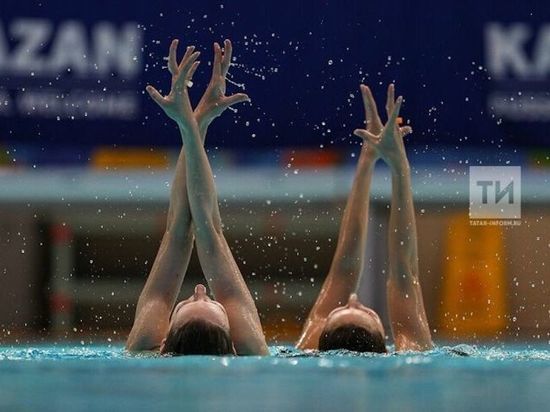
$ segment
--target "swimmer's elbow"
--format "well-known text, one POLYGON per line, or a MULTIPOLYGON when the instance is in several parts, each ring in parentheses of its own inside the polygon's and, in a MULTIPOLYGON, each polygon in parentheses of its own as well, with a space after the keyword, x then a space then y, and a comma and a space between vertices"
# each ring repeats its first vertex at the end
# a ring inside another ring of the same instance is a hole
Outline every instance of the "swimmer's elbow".
POLYGON ((137 337, 130 335, 127 340, 125 347, 126 351, 131 352, 138 352, 152 350, 154 345, 152 345, 149 339, 142 337, 137 337))
POLYGON ((130 333, 126 342, 125 349, 129 352, 136 352, 151 351, 158 350, 161 344, 163 338, 163 334, 159 334, 159 330, 151 330, 147 328, 144 329, 140 327, 134 327, 130 333))

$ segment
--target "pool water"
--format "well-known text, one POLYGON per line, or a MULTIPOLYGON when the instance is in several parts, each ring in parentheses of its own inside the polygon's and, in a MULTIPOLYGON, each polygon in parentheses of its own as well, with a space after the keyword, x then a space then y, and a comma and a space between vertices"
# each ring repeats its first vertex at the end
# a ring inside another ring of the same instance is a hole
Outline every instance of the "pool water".
POLYGON ((119 346, 0 346, 0 411, 26 410, 41 411, 79 410, 124 411, 158 410, 185 411, 352 411, 456 411, 491 410, 506 411, 547 410, 550 403, 550 346, 529 349, 507 346, 489 348, 461 345, 452 347, 440 347, 425 353, 354 356, 348 353, 308 354, 286 347, 271 347, 271 357, 218 358, 214 357, 161 357, 157 355, 130 355, 119 346))

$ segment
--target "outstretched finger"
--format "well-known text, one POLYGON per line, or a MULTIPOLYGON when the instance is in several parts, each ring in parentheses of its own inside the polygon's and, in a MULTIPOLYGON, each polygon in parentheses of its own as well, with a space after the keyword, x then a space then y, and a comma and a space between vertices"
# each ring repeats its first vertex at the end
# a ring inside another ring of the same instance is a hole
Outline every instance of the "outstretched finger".
POLYGON ((176 56, 177 52, 177 48, 179 41, 178 39, 174 39, 170 45, 168 61, 168 68, 169 72, 173 75, 177 74, 178 70, 177 60, 176 56))
POLYGON ((150 96, 158 105, 162 107, 164 104, 164 98, 153 86, 149 85, 146 88, 146 90, 150 96))
POLYGON ((396 124, 397 120, 403 99, 401 95, 397 100, 393 109, 388 119, 388 126, 395 127, 396 127, 397 123, 396 124))
POLYGON ((187 78, 190 71, 192 67, 196 62, 201 53, 197 51, 198 52, 195 52, 189 57, 187 62, 183 65, 182 69, 182 73, 185 73, 185 77, 187 78))
POLYGON ((390 117, 393 110, 395 106, 395 88, 394 84, 390 84, 388 87, 387 94, 386 111, 388 118, 390 117))
POLYGON ((178 66, 178 70, 181 71, 184 65, 185 65, 189 58, 193 53, 195 49, 195 46, 188 46, 186 49, 186 51, 181 61, 178 66))
POLYGON ((190 73, 192 67, 196 61, 200 54, 200 52, 194 52, 194 53, 190 55, 187 59, 187 61, 183 62, 180 65, 180 70, 179 75, 175 83, 176 85, 180 86, 184 80, 185 81, 190 80, 189 77, 189 71, 190 73))
POLYGON ((227 75, 229 68, 231 64, 232 54, 232 44, 230 40, 226 39, 224 42, 224 49, 222 63, 221 67, 222 71, 222 75, 225 77, 227 75))
POLYGON ((365 110, 365 114, 367 125, 374 123, 380 123, 380 120, 375 100, 369 87, 365 85, 361 85, 360 87, 364 105, 365 110))
POLYGON ((200 61, 195 61, 192 65, 187 74, 187 78, 186 79, 188 83, 187 85, 190 87, 191 85, 189 84, 192 80, 194 74, 200 63, 200 61))
POLYGON ((250 100, 249 96, 243 93, 236 93, 236 94, 226 97, 223 102, 224 106, 227 107, 231 106, 235 104, 243 102, 250 101, 250 100))
POLYGON ((222 67, 221 69, 222 61, 222 53, 220 45, 216 42, 214 44, 214 57, 212 73, 212 77, 219 76, 223 75, 222 74, 222 67))

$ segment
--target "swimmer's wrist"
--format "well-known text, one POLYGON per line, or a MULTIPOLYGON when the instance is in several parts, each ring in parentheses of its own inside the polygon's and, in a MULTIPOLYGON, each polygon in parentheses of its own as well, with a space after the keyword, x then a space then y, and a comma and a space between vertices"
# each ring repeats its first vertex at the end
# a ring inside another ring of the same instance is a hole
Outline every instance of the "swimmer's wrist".
POLYGON ((404 155, 394 160, 389 161, 387 162, 389 166, 392 171, 392 173, 397 174, 404 177, 410 175, 410 167, 409 162, 405 154, 402 154, 404 155))
POLYGON ((200 110, 195 110, 194 112, 194 116, 197 123, 201 132, 201 133, 206 131, 211 123, 212 123, 213 119, 209 119, 207 115, 203 114, 200 110))
POLYGON ((364 162, 370 166, 374 166, 376 162, 380 159, 380 157, 377 153, 370 149, 365 146, 362 149, 362 157, 364 162))
POLYGON ((375 155, 371 155, 370 153, 368 154, 366 154, 364 158, 359 160, 362 164, 370 169, 374 169, 377 161, 379 160, 379 157, 375 155))
POLYGON ((374 165, 379 158, 380 160, 380 155, 370 146, 366 143, 364 140, 361 146, 360 151, 359 161, 363 163, 366 163, 370 165, 374 165))
POLYGON ((185 135, 191 135, 195 130, 200 131, 200 128, 196 120, 194 118, 192 119, 180 119, 176 120, 176 122, 181 133, 185 135))

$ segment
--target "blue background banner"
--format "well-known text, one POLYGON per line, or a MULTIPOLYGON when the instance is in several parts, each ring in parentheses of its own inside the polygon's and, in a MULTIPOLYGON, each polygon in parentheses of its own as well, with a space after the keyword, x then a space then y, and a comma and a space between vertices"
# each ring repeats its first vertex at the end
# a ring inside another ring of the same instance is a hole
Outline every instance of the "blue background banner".
POLYGON ((428 1, 420 2, 398 1, 212 1, 190 2, 98 1, 68 2, 59 0, 27 1, 3 0, 0 4, 0 143, 29 145, 45 149, 60 146, 70 147, 158 145, 168 146, 180 144, 173 127, 143 91, 147 83, 166 90, 170 78, 164 66, 170 39, 177 37, 182 45, 195 44, 203 53, 191 94, 196 103, 210 76, 211 42, 230 38, 234 43, 234 65, 230 71, 230 92, 245 90, 253 100, 219 119, 211 129, 208 144, 224 148, 341 147, 355 141, 350 133, 363 123, 363 110, 358 86, 363 81, 371 86, 383 112, 386 85, 395 80, 398 92, 406 98, 401 115, 414 126, 415 132, 410 138, 417 151, 430 151, 437 147, 509 149, 547 146, 550 141, 550 9, 546 1, 428 1))

